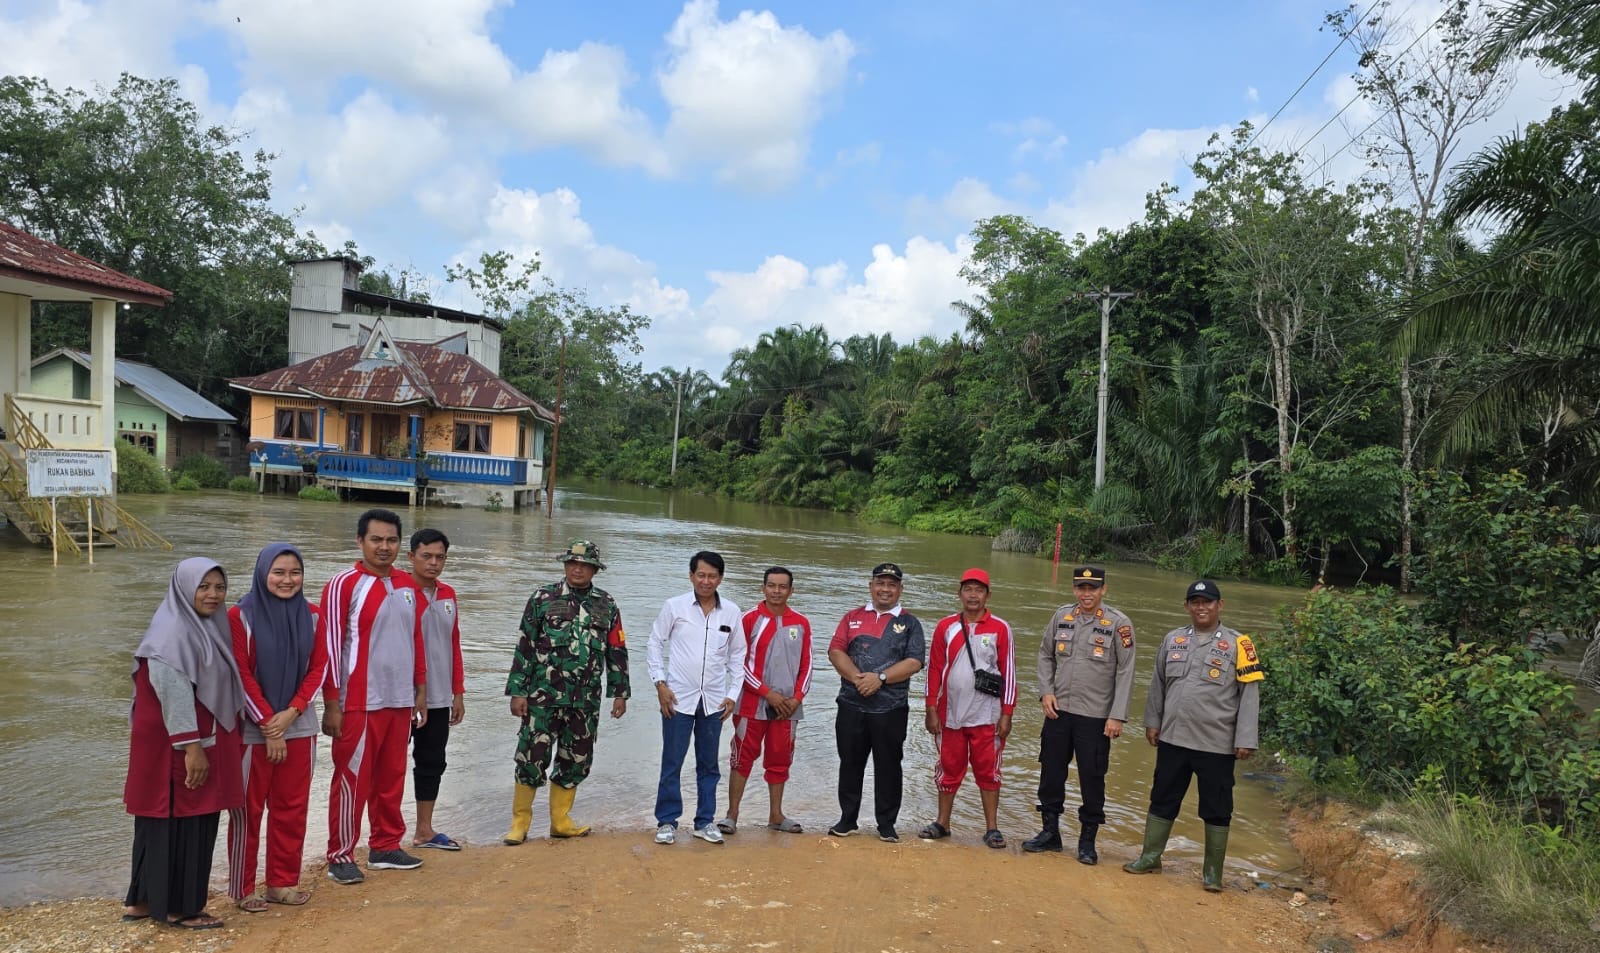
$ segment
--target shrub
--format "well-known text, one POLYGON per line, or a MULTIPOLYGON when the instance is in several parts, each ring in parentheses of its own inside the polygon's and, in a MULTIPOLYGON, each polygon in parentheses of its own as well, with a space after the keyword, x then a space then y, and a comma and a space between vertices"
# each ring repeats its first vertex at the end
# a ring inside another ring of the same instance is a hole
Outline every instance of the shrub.
POLYGON ((125 440, 118 439, 116 443, 117 477, 117 489, 120 494, 168 493, 171 488, 166 475, 154 456, 125 440))
POLYGON ((919 513, 909 518, 905 525, 909 529, 970 535, 993 535, 1001 529, 975 509, 956 506, 946 506, 931 512, 919 513))
POLYGON ((182 474, 172 485, 174 490, 188 492, 199 491, 202 487, 198 480, 192 476, 187 474, 182 474))
POLYGON ((1513 471, 1484 478, 1476 490, 1456 475, 1437 476, 1418 490, 1423 517, 1415 582, 1425 619, 1461 641, 1493 642, 1503 647, 1520 648, 1530 636, 1544 632, 1587 634, 1600 614, 1600 547, 1584 543, 1590 520, 1579 507, 1553 505, 1554 488, 1530 488, 1523 474, 1513 471))
POLYGON ((299 499, 308 501, 325 502, 337 502, 339 498, 336 492, 327 488, 312 485, 304 487, 297 494, 299 499))
POLYGON ((175 472, 180 475, 192 477, 200 487, 215 489, 226 487, 229 480, 229 474, 225 465, 214 458, 199 454, 192 454, 179 459, 175 472))
POLYGON ((238 476, 231 479, 227 482, 227 489, 233 492, 256 492, 257 488, 255 480, 247 476, 238 476))

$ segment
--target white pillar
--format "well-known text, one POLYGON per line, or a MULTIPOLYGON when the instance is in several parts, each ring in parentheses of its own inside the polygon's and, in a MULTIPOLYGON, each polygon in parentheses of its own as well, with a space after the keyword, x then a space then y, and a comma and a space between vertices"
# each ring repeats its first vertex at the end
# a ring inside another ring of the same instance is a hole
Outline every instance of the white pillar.
POLYGON ((23 295, 0 294, 0 391, 7 393, 28 393, 31 389, 31 299, 23 295))
POLYGON ((97 443, 102 449, 114 449, 115 426, 114 405, 115 381, 114 375, 116 302, 108 299, 93 299, 91 307, 91 327, 90 342, 91 354, 90 399, 100 403, 97 443))

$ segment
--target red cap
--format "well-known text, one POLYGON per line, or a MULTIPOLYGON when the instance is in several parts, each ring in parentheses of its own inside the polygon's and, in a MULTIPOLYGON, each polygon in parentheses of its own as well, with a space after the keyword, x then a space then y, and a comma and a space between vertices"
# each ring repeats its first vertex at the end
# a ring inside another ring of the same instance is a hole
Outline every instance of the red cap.
POLYGON ((977 568, 971 568, 964 573, 960 579, 960 584, 964 584, 970 581, 974 581, 982 584, 986 589, 990 588, 990 579, 988 575, 984 570, 977 568))

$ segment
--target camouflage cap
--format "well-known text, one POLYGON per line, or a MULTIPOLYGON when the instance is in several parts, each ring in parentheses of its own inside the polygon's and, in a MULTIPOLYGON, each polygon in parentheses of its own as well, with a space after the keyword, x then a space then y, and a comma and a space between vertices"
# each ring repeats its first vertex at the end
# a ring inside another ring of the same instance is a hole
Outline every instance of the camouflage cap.
POLYGON ((605 564, 601 561, 598 549, 592 541, 583 539, 573 539, 566 552, 556 558, 563 563, 575 561, 594 566, 599 569, 606 569, 605 564))

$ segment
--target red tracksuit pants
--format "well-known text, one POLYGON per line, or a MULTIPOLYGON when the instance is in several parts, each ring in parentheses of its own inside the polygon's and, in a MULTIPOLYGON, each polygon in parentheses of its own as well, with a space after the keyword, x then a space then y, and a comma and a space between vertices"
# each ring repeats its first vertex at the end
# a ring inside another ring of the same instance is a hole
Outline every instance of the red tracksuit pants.
POLYGON ((333 775, 330 790, 328 863, 353 862, 353 853, 360 839, 363 809, 372 827, 367 847, 373 852, 398 849, 406 829, 402 809, 413 710, 409 708, 389 708, 372 711, 346 711, 343 715, 340 737, 332 742, 333 775))
POLYGON ((268 762, 265 744, 244 744, 242 761, 246 792, 245 809, 229 811, 229 896, 237 901, 254 893, 262 819, 266 814, 267 840, 265 884, 270 888, 292 888, 299 884, 315 748, 315 736, 287 739, 285 760, 277 765, 268 762))

